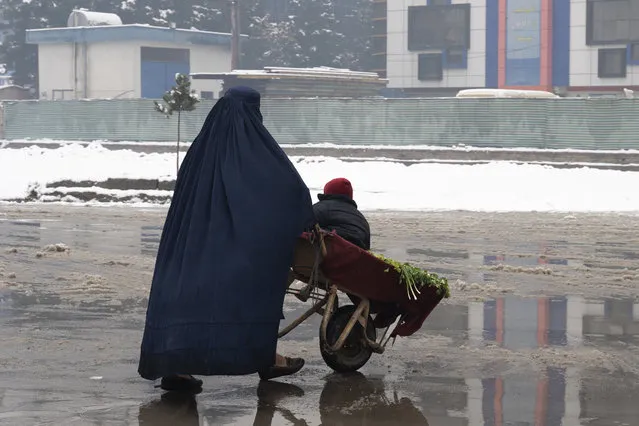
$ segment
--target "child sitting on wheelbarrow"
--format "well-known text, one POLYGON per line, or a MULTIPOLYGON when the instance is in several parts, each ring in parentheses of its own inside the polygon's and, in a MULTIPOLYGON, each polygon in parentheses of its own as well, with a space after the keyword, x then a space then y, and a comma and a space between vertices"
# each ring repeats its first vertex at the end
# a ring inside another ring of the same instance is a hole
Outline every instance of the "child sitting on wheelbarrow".
POLYGON ((321 228, 328 231, 335 231, 339 236, 365 250, 370 250, 370 226, 363 214, 359 211, 356 203, 353 199, 353 189, 350 181, 345 178, 337 178, 330 181, 325 185, 323 194, 318 195, 319 202, 313 204, 313 210, 316 220, 321 228))
MULTIPOLYGON (((359 211, 356 203, 353 198, 353 188, 351 182, 345 178, 335 178, 326 183, 323 193, 318 195, 319 202, 313 204, 313 212, 318 225, 326 231, 332 231, 345 240, 365 250, 370 250, 370 226, 364 215, 359 211)), ((378 328, 389 326, 396 318, 395 312, 388 312, 376 316, 375 323, 378 328)), ((313 286, 308 285, 296 295, 301 301, 306 301, 313 286)), ((360 298, 348 293, 349 298, 355 305, 359 304, 360 298)), ((289 286, 294 280, 291 273, 289 275, 289 286)))
MULTIPOLYGON (((365 250, 370 250, 370 226, 364 215, 359 211, 356 203, 353 198, 353 188, 351 182, 345 178, 335 178, 326 183, 323 193, 318 195, 319 202, 313 204, 313 212, 317 223, 322 230, 333 231, 347 241, 365 250)), ((312 286, 308 285, 295 296, 302 301, 307 301, 312 286)), ((288 276, 287 289, 294 282, 295 278, 292 270, 288 276)))

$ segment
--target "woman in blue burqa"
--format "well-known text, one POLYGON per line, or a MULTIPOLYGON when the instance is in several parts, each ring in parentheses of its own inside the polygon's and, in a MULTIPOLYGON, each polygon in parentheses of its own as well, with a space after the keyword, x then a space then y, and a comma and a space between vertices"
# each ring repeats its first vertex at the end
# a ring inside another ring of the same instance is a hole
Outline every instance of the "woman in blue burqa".
POLYGON ((291 162, 262 123, 259 92, 242 87, 229 89, 211 110, 199 134, 192 144, 179 170, 174 193, 162 233, 151 287, 138 371, 143 378, 151 380, 162 378, 161 387, 166 390, 187 390, 199 388, 203 383, 192 375, 244 375, 256 373, 264 380, 295 373, 303 367, 304 359, 284 357, 276 353, 278 327, 283 315, 283 304, 288 274, 293 257, 296 238, 314 224, 309 190, 291 162))

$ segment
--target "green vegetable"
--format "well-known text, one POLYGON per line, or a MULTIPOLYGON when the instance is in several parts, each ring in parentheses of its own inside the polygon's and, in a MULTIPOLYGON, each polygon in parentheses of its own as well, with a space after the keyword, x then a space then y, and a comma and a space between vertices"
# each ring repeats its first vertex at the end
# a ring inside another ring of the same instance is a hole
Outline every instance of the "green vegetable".
MULTIPOLYGON (((450 297, 450 291, 447 279, 406 263, 402 263, 385 257, 379 254, 375 254, 376 257, 393 267, 398 273, 400 277, 400 284, 405 285, 407 290, 407 294, 409 299, 417 300, 417 295, 421 294, 420 290, 425 286, 436 288, 439 295, 441 295, 446 298, 450 297)), ((391 269, 388 269, 384 272, 387 272, 391 269)))

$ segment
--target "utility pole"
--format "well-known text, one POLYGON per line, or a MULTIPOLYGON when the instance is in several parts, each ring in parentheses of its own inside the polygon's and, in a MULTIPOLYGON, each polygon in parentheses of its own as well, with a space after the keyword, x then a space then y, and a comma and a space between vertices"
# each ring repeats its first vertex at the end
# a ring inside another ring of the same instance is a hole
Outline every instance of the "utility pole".
POLYGON ((232 53, 231 66, 232 70, 239 69, 240 65, 240 21, 239 4, 239 0, 231 0, 231 55, 232 53))

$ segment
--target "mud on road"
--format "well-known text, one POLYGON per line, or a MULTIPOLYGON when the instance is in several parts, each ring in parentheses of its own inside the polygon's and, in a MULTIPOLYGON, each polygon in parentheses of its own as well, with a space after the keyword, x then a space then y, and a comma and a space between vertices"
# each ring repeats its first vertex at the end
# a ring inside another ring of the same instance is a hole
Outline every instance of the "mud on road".
MULTIPOLYGON (((307 368, 280 384, 258 384, 257 377, 211 377, 205 379, 205 391, 192 400, 161 399, 157 389, 137 376, 137 360, 147 298, 165 209, 135 209, 126 207, 0 206, 0 213, 0 424, 196 424, 200 417, 205 424, 377 424, 405 424, 494 425, 517 421, 543 425, 583 425, 633 424, 639 413, 639 394, 636 389, 639 355, 639 254, 638 215, 507 214, 456 212, 410 213, 367 213, 373 232, 373 250, 395 259, 408 261, 450 278, 452 296, 436 309, 419 333, 409 338, 399 338, 383 355, 375 355, 356 377, 333 376, 321 359, 318 348, 318 316, 291 333, 281 344, 283 352, 305 356, 307 368)), ((288 297, 285 306, 286 323, 308 307, 288 297)))

